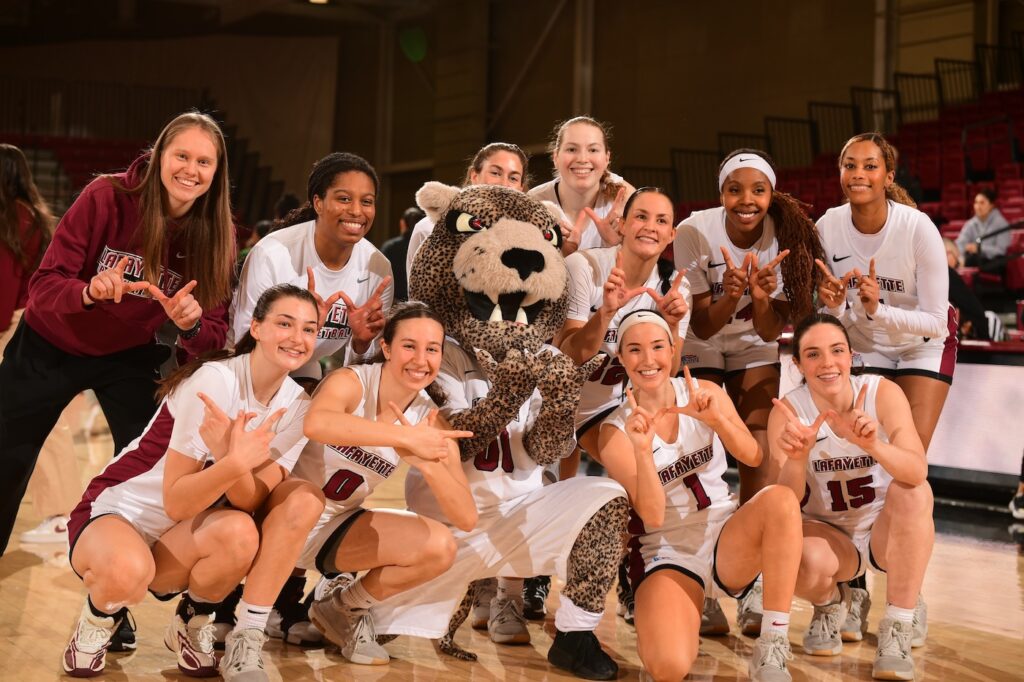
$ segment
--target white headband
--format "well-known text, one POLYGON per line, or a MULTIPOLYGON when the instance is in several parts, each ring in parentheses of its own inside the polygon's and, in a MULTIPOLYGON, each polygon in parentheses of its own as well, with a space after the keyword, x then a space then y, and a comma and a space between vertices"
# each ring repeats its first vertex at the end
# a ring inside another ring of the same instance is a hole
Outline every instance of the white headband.
POLYGON ((761 157, 756 154, 750 153, 739 153, 728 159, 722 168, 719 174, 719 186, 720 191, 724 185, 727 178, 731 173, 740 168, 753 168, 762 172, 768 179, 773 189, 776 187, 777 180, 775 173, 767 162, 761 157))
POLYGON ((673 335, 666 320, 656 312, 646 310, 632 312, 625 317, 620 323, 617 330, 617 342, 620 344, 627 330, 638 324, 649 323, 657 325, 667 333, 670 343, 672 342, 673 335))

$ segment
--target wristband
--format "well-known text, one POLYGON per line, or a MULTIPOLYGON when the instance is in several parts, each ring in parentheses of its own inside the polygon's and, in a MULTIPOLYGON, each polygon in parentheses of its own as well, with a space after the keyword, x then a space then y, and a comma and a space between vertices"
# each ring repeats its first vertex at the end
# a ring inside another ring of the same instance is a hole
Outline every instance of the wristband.
POLYGON ((201 330, 202 326, 202 318, 200 318, 193 327, 188 330, 179 332, 179 338, 183 340, 190 340, 194 338, 198 335, 201 330))

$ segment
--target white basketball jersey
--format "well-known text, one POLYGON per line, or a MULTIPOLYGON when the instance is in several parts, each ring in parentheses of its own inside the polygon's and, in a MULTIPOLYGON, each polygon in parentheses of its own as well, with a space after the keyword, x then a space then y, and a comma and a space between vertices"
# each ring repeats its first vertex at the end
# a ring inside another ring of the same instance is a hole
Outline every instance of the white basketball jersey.
MULTIPOLYGON (((339 270, 331 270, 321 260, 316 250, 314 241, 315 221, 308 221, 270 233, 255 245, 246 258, 232 304, 228 341, 234 345, 248 330, 256 303, 264 291, 274 285, 286 283, 306 289, 308 282, 307 267, 312 267, 317 293, 325 300, 338 291, 343 291, 356 306, 364 305, 384 279, 392 275, 391 265, 385 256, 365 238, 354 245, 348 262, 339 270)), ((348 323, 348 310, 343 300, 339 298, 328 312, 323 326, 319 329, 314 353, 311 361, 295 372, 293 376, 321 379, 320 359, 347 349, 352 331, 348 323)), ((393 282, 382 292, 381 301, 384 315, 390 310, 394 295, 393 282)))
MULTIPOLYGON (((543 487, 543 467, 530 458, 523 443, 524 434, 533 426, 540 409, 541 395, 537 389, 521 406, 518 414, 482 453, 462 463, 470 489, 481 515, 505 500, 512 499, 543 487)), ((453 413, 469 409, 487 396, 491 386, 477 362, 452 339, 447 339, 438 382, 447 394, 448 401, 441 411, 448 418, 453 413)), ((419 473, 413 468, 406 477, 406 498, 410 510, 438 519, 445 519, 436 500, 419 473)), ((544 350, 559 353, 553 346, 544 346, 544 350)))
MULTIPOLYGON (((741 267, 748 253, 756 254, 759 264, 762 268, 779 254, 772 217, 764 217, 762 234, 759 240, 749 248, 743 249, 733 244, 726 231, 726 212, 724 206, 695 212, 678 225, 674 246, 675 266, 677 270, 686 269, 692 295, 698 295, 710 291, 712 303, 725 296, 723 283, 726 267, 721 248, 726 248, 735 267, 741 267)), ((756 343, 761 341, 753 326, 753 306, 749 293, 746 289, 737 304, 735 313, 718 333, 740 336, 741 340, 756 343)), ((785 300, 781 270, 776 267, 777 286, 771 298, 785 300)))
MULTIPOLYGON (((801 506, 805 516, 825 521, 842 529, 852 535, 858 531, 869 529, 882 509, 892 476, 866 452, 835 434, 825 421, 816 436, 818 441, 810 452, 806 477, 806 492, 801 506)), ((814 404, 808 388, 803 384, 785 396, 804 425, 811 425, 819 417, 819 410, 814 404)), ((864 384, 868 387, 864 411, 877 421, 876 398, 881 377, 877 375, 850 376, 854 396, 858 395, 864 384)), ((879 423, 877 437, 888 443, 887 434, 879 423)))
MULTIPOLYGON (((699 421, 680 413, 677 440, 673 443, 666 443, 656 434, 652 443, 654 464, 665 490, 666 506, 665 527, 705 522, 704 514, 696 514, 710 508, 724 508, 734 505, 728 485, 723 478, 727 465, 724 451, 715 452, 713 428, 699 421)), ((625 432, 625 422, 631 410, 625 403, 611 414, 605 423, 625 432)), ((686 405, 689 400, 689 391, 684 378, 671 379, 676 398, 675 405, 686 405)))
MULTIPOLYGON (((656 310, 657 306, 653 298, 646 292, 627 302, 615 315, 609 325, 599 350, 608 356, 604 363, 591 375, 583 386, 575 423, 577 429, 603 411, 622 403, 625 371, 615 356, 618 344, 617 329, 623 317, 636 310, 656 310)), ((576 251, 565 259, 569 274, 570 292, 567 318, 586 323, 603 303, 603 288, 615 263, 620 246, 576 251)), ((644 286, 661 293, 663 283, 656 266, 644 286)), ((685 339, 690 316, 689 312, 680 322, 678 329, 680 338, 685 339)), ((679 287, 689 306, 693 301, 685 278, 679 287)), ((675 279, 676 270, 668 278, 669 284, 675 279)))
MULTIPOLYGON (((527 194, 539 201, 550 201, 561 208, 561 204, 558 194, 558 178, 530 189, 527 194)), ((604 247, 605 245, 600 233, 592 220, 588 219, 585 227, 580 237, 579 250, 604 247)), ((608 198, 603 188, 598 194, 593 210, 601 218, 607 217, 614 205, 614 198, 608 198)), ((563 212, 564 219, 569 225, 573 225, 577 216, 569 216, 563 212)), ((616 181, 622 182, 622 178, 615 176, 616 181)))
MULTIPOLYGON (((358 507, 377 485, 388 479, 398 468, 400 457, 393 447, 384 446, 326 445, 310 440, 295 467, 295 475, 312 483, 323 490, 326 500, 324 516, 330 518, 358 507)), ((344 371, 352 371, 362 384, 362 399, 352 415, 376 421, 378 396, 383 363, 349 366, 344 371)), ((436 406, 425 391, 420 391, 405 410, 404 415, 411 425, 418 424, 436 406)))
MULTIPOLYGON (((923 212, 889 200, 887 220, 876 240, 861 235, 853 223, 850 204, 829 209, 817 224, 828 266, 836 276, 840 277, 856 268, 865 275, 869 274, 870 262, 874 258, 880 293, 880 303, 907 311, 921 310, 919 278, 925 260, 937 263, 936 273, 929 276, 941 278, 938 297, 946 299, 935 304, 937 314, 943 319, 948 305, 948 277, 945 254, 940 233, 923 212)), ((867 319, 860 303, 857 277, 851 277, 847 286, 847 308, 862 311, 848 328, 854 351, 898 352, 926 341, 922 336, 888 329, 867 319)), ((936 336, 929 338, 945 338, 949 332, 937 330, 936 336)))

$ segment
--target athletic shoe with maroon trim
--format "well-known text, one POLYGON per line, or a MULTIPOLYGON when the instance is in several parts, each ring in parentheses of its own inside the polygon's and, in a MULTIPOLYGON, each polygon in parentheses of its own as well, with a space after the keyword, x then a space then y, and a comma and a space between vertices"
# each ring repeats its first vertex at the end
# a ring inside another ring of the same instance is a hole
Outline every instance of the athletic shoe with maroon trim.
POLYGON ((176 612, 165 633, 165 645, 177 655, 178 668, 184 674, 191 677, 214 677, 218 675, 218 662, 214 650, 216 635, 213 623, 214 614, 194 615, 187 622, 176 612))
POLYGON ((114 616, 102 618, 95 616, 92 612, 87 601, 84 606, 76 629, 63 654, 63 671, 73 677, 93 677, 102 674, 105 664, 105 656, 115 629, 115 620, 114 616))

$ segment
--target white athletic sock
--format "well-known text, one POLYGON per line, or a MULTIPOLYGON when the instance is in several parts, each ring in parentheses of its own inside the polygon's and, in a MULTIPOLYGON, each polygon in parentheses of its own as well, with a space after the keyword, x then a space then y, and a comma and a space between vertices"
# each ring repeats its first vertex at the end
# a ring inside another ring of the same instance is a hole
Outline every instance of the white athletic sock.
POLYGON ((522 599, 524 579, 520 578, 497 578, 497 590, 496 594, 499 600, 506 599, 522 599))
POLYGON ((782 612, 767 610, 763 611, 760 635, 763 636, 769 633, 777 633, 788 637, 790 613, 786 612, 782 612))
POLYGON ((886 603, 885 616, 908 624, 912 623, 915 610, 914 608, 903 608, 892 605, 891 603, 886 603))
POLYGON ((370 595, 363 585, 361 579, 357 579, 339 594, 340 603, 352 610, 367 610, 380 601, 370 595))
POLYGON ((238 604, 236 611, 236 624, 234 628, 235 632, 246 629, 256 629, 262 632, 265 628, 273 605, 252 605, 241 599, 238 604))
POLYGON ((576 605, 568 598, 564 594, 560 594, 560 604, 555 616, 555 623, 556 629, 562 632, 585 631, 593 631, 600 623, 603 613, 594 613, 586 611, 576 605))

